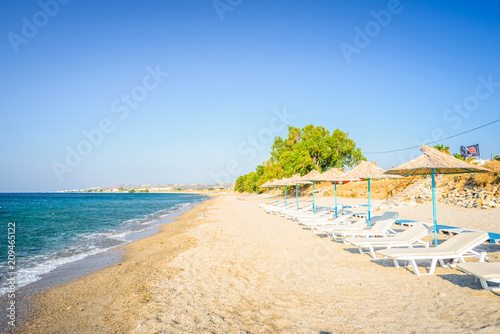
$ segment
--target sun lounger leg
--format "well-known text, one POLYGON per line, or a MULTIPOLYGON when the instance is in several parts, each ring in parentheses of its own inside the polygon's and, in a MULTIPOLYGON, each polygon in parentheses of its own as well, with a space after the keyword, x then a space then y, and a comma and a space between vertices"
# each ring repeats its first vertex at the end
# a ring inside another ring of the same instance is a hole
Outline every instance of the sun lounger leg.
MULTIPOLYGON (((431 265, 429 273, 429 275, 433 275, 435 271, 437 264, 438 260, 435 258, 433 259, 432 260, 431 265)), ((443 267, 443 260, 439 260, 440 263, 443 267)))
POLYGON ((485 252, 481 252, 479 258, 479 262, 484 262, 487 257, 487 253, 485 252))
POLYGON ((487 281, 481 278, 480 277, 480 281, 482 286, 485 290, 491 291, 489 286, 488 285, 487 281))
POLYGON ((410 260, 413 268, 416 275, 419 276, 421 275, 418 269, 415 259, 412 259, 410 260))
POLYGON ((480 281, 483 288, 488 291, 496 292, 500 292, 500 286, 488 286, 488 281, 484 280, 486 279, 480 278, 480 281))
POLYGON ((400 267, 397 259, 393 259, 393 262, 396 268, 399 268, 400 267))

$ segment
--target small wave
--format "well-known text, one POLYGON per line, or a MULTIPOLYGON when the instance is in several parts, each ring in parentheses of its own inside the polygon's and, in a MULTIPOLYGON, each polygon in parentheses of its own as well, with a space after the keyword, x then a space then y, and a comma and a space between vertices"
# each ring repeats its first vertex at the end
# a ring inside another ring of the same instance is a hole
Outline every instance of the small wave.
MULTIPOLYGON (((189 202, 181 203, 175 205, 167 209, 162 209, 142 217, 123 221, 121 225, 116 229, 80 234, 77 239, 74 239, 74 243, 68 245, 63 249, 41 255, 35 255, 25 258, 25 263, 30 267, 24 268, 18 268, 16 277, 17 289, 37 281, 41 279, 41 276, 50 272, 63 265, 81 260, 93 255, 104 252, 115 247, 128 242, 126 237, 131 234, 141 232, 150 227, 143 226, 149 225, 165 217, 201 201, 205 200, 205 198, 196 198, 189 202)), ((0 297, 9 291, 6 282, 2 282, 0 289, 0 297)))
MULTIPOLYGON (((35 266, 30 268, 26 268, 18 269, 16 276, 17 289, 37 281, 41 279, 41 275, 48 273, 61 266, 66 264, 84 259, 89 256, 104 252, 111 248, 104 248, 102 249, 94 249, 83 253, 77 254, 67 257, 52 259, 47 260, 35 266)), ((0 296, 6 294, 10 289, 6 286, 2 286, 0 289, 0 296)))
POLYGON ((106 237, 109 239, 118 240, 118 241, 127 242, 126 237, 132 233, 140 232, 138 231, 128 231, 126 232, 121 233, 117 234, 114 234, 106 237))

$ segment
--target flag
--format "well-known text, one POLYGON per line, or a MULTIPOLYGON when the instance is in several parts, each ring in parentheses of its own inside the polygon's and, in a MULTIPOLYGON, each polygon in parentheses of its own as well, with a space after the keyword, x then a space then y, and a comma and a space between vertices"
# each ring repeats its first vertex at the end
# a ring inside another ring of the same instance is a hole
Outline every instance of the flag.
POLYGON ((479 148, 479 144, 475 144, 477 145, 463 146, 460 147, 461 156, 464 158, 475 157, 479 158, 480 156, 479 148))

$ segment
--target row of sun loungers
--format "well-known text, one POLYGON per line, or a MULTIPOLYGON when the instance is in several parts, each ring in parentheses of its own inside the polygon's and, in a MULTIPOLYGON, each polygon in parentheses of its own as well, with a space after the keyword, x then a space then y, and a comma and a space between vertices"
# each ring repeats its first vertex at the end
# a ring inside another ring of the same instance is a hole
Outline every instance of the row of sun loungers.
POLYGON ((331 237, 336 241, 340 241, 357 247, 362 254, 367 250, 373 259, 392 259, 395 267, 399 268, 400 261, 409 263, 417 276, 426 275, 433 275, 438 263, 443 267, 457 267, 465 272, 478 277, 484 289, 496 292, 500 291, 500 263, 484 262, 487 253, 479 253, 474 249, 489 239, 488 233, 477 231, 465 231, 456 235, 435 247, 429 247, 429 243, 422 240, 432 232, 432 228, 423 223, 411 224, 409 228, 403 232, 398 233, 392 228, 399 215, 395 212, 385 212, 381 217, 371 217, 372 228, 368 228, 367 218, 363 217, 355 221, 351 220, 358 214, 351 213, 340 206, 336 208, 339 216, 335 219, 335 208, 316 207, 312 214, 312 205, 305 205, 297 211, 296 206, 285 206, 283 202, 277 205, 261 205, 266 212, 279 215, 288 219, 296 221, 312 230, 315 234, 322 234, 331 237), (416 262, 421 260, 426 260, 431 262, 428 272, 422 274, 416 262), (465 263, 466 257, 476 257, 481 262, 465 263), (377 254, 383 256, 377 258, 377 254))

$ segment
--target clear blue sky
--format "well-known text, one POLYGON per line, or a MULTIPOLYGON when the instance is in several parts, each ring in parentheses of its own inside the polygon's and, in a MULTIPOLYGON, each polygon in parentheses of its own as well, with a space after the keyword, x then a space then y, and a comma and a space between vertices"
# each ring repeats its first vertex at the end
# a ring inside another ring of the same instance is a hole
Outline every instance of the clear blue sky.
MULTIPOLYGON (((44 191, 90 187, 121 183, 191 183, 214 182, 214 175, 222 181, 228 175, 233 182, 237 176, 252 170, 269 156, 270 135, 287 135, 282 122, 299 127, 312 124, 347 132, 365 152, 399 149, 457 134, 500 118, 500 3, 496 1, 332 1, 265 1, 261 0, 181 1, 41 1, 3 1, 0 5, 0 70, 1 76, 0 191, 44 191), (283 120, 276 117, 276 110, 294 115, 283 120), (92 142, 85 136, 84 131, 91 133, 92 142)), ((479 143, 483 158, 500 153, 500 122, 443 142, 457 153, 460 146, 479 143)), ((388 154, 366 154, 367 158, 386 169, 418 156, 418 149, 388 154)))

